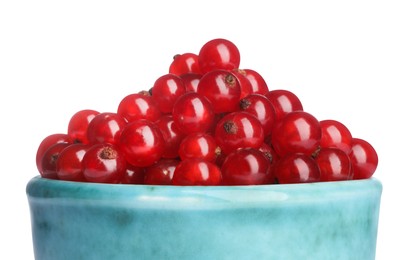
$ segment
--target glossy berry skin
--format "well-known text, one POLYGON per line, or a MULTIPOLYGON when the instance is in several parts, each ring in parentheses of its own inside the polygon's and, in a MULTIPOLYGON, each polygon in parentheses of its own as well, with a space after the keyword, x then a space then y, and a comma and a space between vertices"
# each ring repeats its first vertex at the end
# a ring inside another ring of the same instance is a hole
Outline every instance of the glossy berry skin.
POLYGON ((372 177, 377 168, 378 164, 378 155, 375 149, 370 143, 363 139, 357 138, 352 138, 352 147, 350 155, 353 173, 353 179, 366 179, 372 177))
POLYGON ((201 71, 198 62, 198 55, 193 53, 184 53, 182 54, 178 54, 173 57, 173 60, 169 67, 169 73, 171 73, 179 76, 186 73, 199 73, 200 75, 201 71))
POLYGON ((235 69, 231 71, 238 81, 241 87, 241 92, 240 99, 241 99, 248 95, 253 93, 253 88, 250 81, 246 76, 246 72, 242 69, 235 69))
POLYGON ((177 166, 180 162, 180 160, 174 159, 161 159, 161 160, 157 162, 153 165, 147 168, 145 173, 144 184, 151 185, 171 185, 172 177, 173 179, 174 172, 177 166))
POLYGON ((240 84, 235 76, 230 72, 226 70, 214 70, 205 74, 200 80, 198 85, 197 92, 205 97, 209 100, 213 107, 215 113, 221 113, 230 112, 238 110, 238 103, 240 99, 241 93, 241 88, 240 84))
POLYGON ((252 115, 245 112, 239 111, 230 113, 224 116, 218 123, 215 130, 215 139, 218 145, 221 149, 223 153, 228 154, 240 148, 254 148, 258 149, 264 141, 264 131, 262 126, 259 120, 252 115))
POLYGON ((148 120, 142 119, 130 123, 125 127, 121 134, 119 141, 119 145, 128 163, 138 167, 146 167, 152 165, 162 157, 165 149, 165 142, 162 133, 156 124, 148 120))
POLYGON ((123 117, 118 114, 109 112, 105 112, 97 115, 92 119, 87 130, 87 136, 89 143, 93 144, 100 143, 107 143, 116 144, 120 136, 121 132, 127 123, 123 117))
POLYGON ((124 184, 144 184, 145 172, 145 168, 141 167, 137 167, 127 163, 126 170, 124 176, 120 179, 119 183, 124 184))
POLYGON ((194 186, 203 185, 207 185, 211 186, 216 185, 220 185, 222 178, 220 168, 215 164, 205 160, 194 158, 190 159, 184 160, 177 165, 172 180, 172 185, 176 185, 185 186, 190 185, 194 186))
POLYGON ((312 155, 319 147, 322 133, 319 122, 312 114, 302 111, 289 112, 276 126, 275 124, 272 134, 272 144, 277 154, 281 156, 285 155, 288 153, 303 153, 307 155, 312 155))
POLYGON ((171 113, 175 102, 180 96, 184 94, 186 90, 185 85, 181 78, 174 74, 167 74, 160 77, 155 81, 153 86, 151 89, 151 94, 159 109, 163 114, 171 113))
POLYGON ((197 92, 198 85, 200 80, 202 76, 202 74, 194 73, 188 73, 180 75, 180 77, 184 83, 186 92, 197 92))
POLYGON ((51 145, 44 153, 42 158, 41 165, 42 170, 40 173, 43 178, 54 179, 58 179, 57 172, 57 160, 62 150, 69 146, 71 144, 67 143, 58 143, 51 145))
POLYGON ((275 121, 275 111, 271 103, 266 96, 259 94, 251 94, 240 100, 240 110, 249 113, 257 118, 260 122, 264 130, 264 135, 266 136, 271 135, 272 131, 275 121))
POLYGON ((219 149, 217 149, 217 145, 215 140, 213 136, 209 134, 205 133, 195 133, 187 136, 183 139, 179 147, 179 157, 183 160, 191 158, 198 158, 206 160, 214 163, 219 152, 219 149))
POLYGON ((275 177, 278 183, 282 184, 303 183, 316 182, 320 181, 320 171, 317 164, 312 157, 305 154, 299 153, 289 153, 278 160, 274 166, 274 171, 275 177))
POLYGON ((273 106, 276 112, 276 120, 281 120, 287 113, 295 111, 303 111, 303 107, 301 102, 299 98, 292 92, 287 90, 278 89, 276 90, 272 90, 265 94, 265 96, 269 99, 273 106))
POLYGON ((46 151, 53 145, 59 143, 72 143, 72 139, 70 138, 68 134, 58 133, 54 133, 56 134, 51 134, 45 137, 40 143, 37 150, 36 155, 36 166, 38 170, 39 174, 43 172, 42 160, 46 151))
POLYGON ((227 39, 218 38, 209 41, 204 44, 201 48, 198 55, 198 61, 201 72, 204 74, 210 71, 220 69, 226 70, 230 70, 239 68, 240 60, 240 54, 239 50, 235 44, 227 39))
POLYGON ((262 76, 262 75, 257 72, 257 71, 250 69, 243 69, 243 73, 250 83, 251 87, 251 93, 266 95, 269 91, 268 85, 267 84, 265 80, 262 76))
POLYGON ((87 136, 87 129, 90 122, 95 116, 99 114, 99 112, 95 110, 87 109, 83 110, 81 110, 75 113, 70 119, 68 124, 67 133, 73 141, 73 142, 78 143, 85 143, 83 144, 89 143, 87 136))
POLYGON ((84 174, 83 176, 82 162, 84 155, 90 146, 87 144, 79 143, 75 143, 68 146, 61 151, 57 159, 56 164, 56 168, 58 179, 62 180, 73 181, 79 181, 77 182, 85 181, 84 174))
POLYGON ((338 121, 334 120, 323 120, 319 122, 322 131, 322 135, 320 145, 322 147, 335 147, 343 150, 346 154, 350 154, 351 150, 352 143, 352 136, 350 131, 345 125, 338 121))
POLYGON ((256 149, 252 148, 245 148, 243 149, 239 149, 229 154, 225 159, 221 167, 223 182, 224 185, 253 185, 270 184, 274 183, 274 178, 270 171, 270 167, 271 163, 263 153, 256 149))
POLYGON ((117 114, 124 118, 129 122, 141 119, 145 119, 149 120, 153 122, 157 120, 162 114, 158 106, 151 95, 146 91, 142 91, 142 92, 130 94, 124 97, 120 102, 117 108, 117 114))
POLYGON ((180 144, 183 139, 185 135, 179 128, 174 121, 172 115, 168 114, 161 117, 155 122, 162 134, 165 142, 164 149, 165 147, 162 157, 167 158, 174 158, 178 157, 179 150, 180 144))
POLYGON ((321 176, 320 177, 320 181, 338 181, 349 180, 353 178, 351 166, 351 161, 349 157, 343 150, 336 148, 321 148, 314 158, 319 168, 321 176))
POLYGON ((87 182, 106 183, 118 183, 123 177, 126 171, 127 163, 124 156, 117 147, 111 144, 105 143, 99 143, 90 147, 84 155, 82 163, 83 174, 87 182))
POLYGON ((214 120, 214 111, 209 101, 203 96, 197 93, 193 92, 188 92, 181 96, 176 102, 174 106, 172 114, 174 121, 179 129, 185 134, 195 133, 200 132, 207 132, 213 124, 214 120))

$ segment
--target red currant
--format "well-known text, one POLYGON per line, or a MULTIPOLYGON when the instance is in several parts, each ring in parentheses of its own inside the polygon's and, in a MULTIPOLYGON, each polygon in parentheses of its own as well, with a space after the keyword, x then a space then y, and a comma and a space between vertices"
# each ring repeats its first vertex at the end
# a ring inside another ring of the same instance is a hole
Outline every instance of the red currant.
POLYGON ((194 158, 190 158, 192 159, 187 159, 180 162, 175 169, 174 174, 172 180, 172 184, 175 185, 187 186, 188 185, 217 185, 221 184, 222 177, 221 172, 219 167, 213 163, 202 159, 194 158))
POLYGON ((57 159, 56 164, 56 168, 58 179, 62 180, 73 181, 85 181, 82 169, 82 162, 84 155, 90 146, 87 144, 78 143, 74 143, 64 148, 60 153, 57 159))
POLYGON ((241 99, 250 94, 253 93, 253 88, 250 81, 246 76, 246 72, 242 69, 235 69, 233 70, 232 71, 233 75, 236 77, 241 87, 241 92, 240 99, 241 99))
POLYGON ((270 168, 270 162, 264 154, 258 150, 253 148, 246 148, 242 149, 239 149, 229 154, 224 161, 221 168, 223 181, 223 184, 228 185, 254 185, 269 184, 274 183, 274 176, 271 175, 270 168))
POLYGON ((193 158, 198 158, 206 160, 211 162, 215 162, 217 156, 220 151, 213 136, 209 134, 205 133, 194 133, 185 137, 182 141, 179 148, 179 155, 182 160, 193 158))
POLYGON ((127 163, 123 154, 119 150, 118 148, 111 144, 107 143, 99 143, 92 146, 88 149, 84 155, 82 163, 82 167, 84 176, 86 180, 90 182, 105 183, 118 183, 123 177, 126 171, 127 163))
POLYGON ((350 155, 349 155, 351 160, 353 173, 353 179, 366 179, 372 177, 372 176, 376 170, 378 163, 378 157, 377 153, 374 148, 370 143, 365 140, 358 138, 352 138, 352 147, 350 155))
POLYGON ((352 179, 351 161, 349 157, 343 150, 336 148, 321 148, 317 154, 316 153, 315 160, 320 170, 321 177, 320 178, 321 181, 335 181, 348 180, 352 179))
POLYGON ((117 110, 117 114, 125 118, 129 122, 141 119, 146 119, 154 122, 161 116, 161 112, 157 104, 154 100, 152 96, 147 91, 143 91, 139 93, 130 94, 123 98, 119 104, 117 110))
POLYGON ((119 145, 126 158, 127 162, 132 165, 139 167, 146 167, 151 165, 157 161, 162 157, 165 150, 165 142, 162 133, 156 124, 148 120, 141 119, 129 123, 123 130, 119 139, 119 145))
POLYGON ((266 96, 259 94, 251 94, 240 100, 240 109, 245 112, 249 113, 256 117, 260 122, 264 130, 264 135, 266 136, 271 135, 272 130, 275 120, 275 111, 271 103, 266 96))
POLYGON ((268 93, 269 91, 269 89, 266 82, 262 76, 257 71, 250 69, 243 69, 243 73, 250 83, 251 87, 251 93, 261 94, 264 95, 268 93))
POLYGON ((303 107, 301 102, 297 96, 292 92, 291 91, 278 89, 279 90, 272 90, 265 94, 272 104, 276 112, 276 118, 277 120, 281 120, 287 113, 295 111, 303 111, 303 107))
POLYGON ((40 173, 44 172, 43 171, 42 162, 45 152, 53 145, 59 143, 72 143, 72 139, 70 138, 68 134, 56 133, 57 134, 52 134, 44 138, 39 145, 37 150, 36 157, 36 165, 39 172, 40 173))
POLYGON ((225 39, 218 38, 209 41, 202 46, 199 52, 198 57, 198 61, 200 69, 203 73, 218 69, 230 70, 239 68, 240 60, 240 54, 239 50, 235 44, 230 41, 225 39))
POLYGON ((183 139, 185 135, 177 126, 173 119, 172 115, 164 115, 155 122, 162 134, 165 142, 164 148, 163 158, 174 158, 178 157, 179 150, 180 144, 183 139))
POLYGON ((179 129, 186 134, 201 132, 207 132, 213 124, 214 120, 214 112, 212 106, 208 100, 203 96, 195 92, 187 92, 178 99, 175 104, 173 110, 172 114, 174 121, 179 129))
POLYGON ((87 138, 91 144, 100 143, 107 143, 116 144, 120 136, 121 132, 127 123, 123 117, 118 114, 109 112, 105 112, 97 115, 90 121, 87 131, 87 138))
POLYGON ((250 114, 241 111, 230 113, 224 116, 218 123, 215 130, 215 139, 218 145, 221 149, 223 153, 228 154, 239 148, 254 148, 258 149, 264 141, 264 131, 262 126, 260 122, 257 118, 250 114))
POLYGON ((240 99, 241 93, 241 87, 236 77, 230 72, 226 70, 214 70, 205 74, 200 80, 198 85, 197 92, 201 95, 205 96, 209 100, 212 105, 215 112, 217 113, 230 112, 238 110, 238 103, 240 99))
POLYGON ((52 179, 56 179, 58 178, 57 173, 57 160, 62 150, 69 146, 71 144, 69 143, 58 143, 51 145, 44 153, 42 158, 41 165, 42 170, 40 173, 42 177, 52 179))
POLYGON ((161 160, 157 162, 153 165, 147 168, 146 171, 145 175, 144 184, 153 185, 171 185, 172 177, 173 179, 174 172, 177 166, 180 162, 180 160, 174 159, 161 159, 161 160))
POLYGON ((126 170, 125 174, 124 174, 123 178, 121 178, 119 182, 123 184, 144 184, 145 172, 145 168, 141 167, 134 166, 130 164, 127 163, 126 170))
POLYGON ((295 111, 287 114, 274 128, 272 134, 272 144, 277 154, 282 156, 288 153, 304 153, 311 156, 319 147, 321 138, 321 128, 317 119, 312 115, 303 111, 295 111))
POLYGON ((169 73, 171 73, 177 75, 181 75, 187 73, 201 73, 201 71, 198 62, 198 55, 193 53, 184 53, 182 54, 178 54, 173 57, 173 60, 169 68, 169 73))
POLYGON ((180 77, 184 83, 185 85, 186 92, 197 92, 198 85, 200 80, 202 76, 201 74, 193 73, 188 73, 180 75, 180 77))
POLYGON ((338 121, 334 120, 323 120, 319 122, 321 127, 322 133, 321 141, 320 143, 321 147, 334 147, 338 148, 342 150, 348 155, 351 151, 351 146, 352 136, 349 130, 345 125, 338 121))
POLYGON ((312 157, 305 154, 299 153, 289 153, 278 160, 274 166, 274 172, 276 180, 280 184, 302 183, 315 182, 320 181, 320 171, 317 164, 312 157))
POLYGON ((67 133, 73 141, 74 142, 87 143, 89 142, 87 138, 87 129, 90 122, 95 116, 99 114, 99 112, 94 110, 89 109, 85 109, 77 112, 72 116, 70 120, 69 120, 67 133))
POLYGON ((175 102, 178 98, 185 93, 186 89, 185 85, 181 78, 174 74, 167 74, 160 77, 155 81, 153 86, 151 89, 151 93, 153 98, 157 104, 158 107, 162 113, 171 113, 175 102))

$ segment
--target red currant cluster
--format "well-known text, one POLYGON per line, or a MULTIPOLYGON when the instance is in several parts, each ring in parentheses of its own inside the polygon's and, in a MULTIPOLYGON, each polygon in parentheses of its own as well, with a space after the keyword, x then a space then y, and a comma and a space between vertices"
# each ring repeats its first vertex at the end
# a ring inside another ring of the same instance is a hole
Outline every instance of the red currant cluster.
POLYGON ((377 167, 378 157, 374 148, 365 140, 353 137, 346 126, 335 120, 318 121, 313 115, 303 110, 302 103, 294 93, 286 90, 269 90, 263 77, 253 69, 239 69, 240 53, 236 45, 225 39, 213 39, 202 46, 198 54, 186 53, 175 56, 169 67, 169 73, 158 78, 150 89, 126 96, 120 102, 116 113, 81 110, 70 118, 67 134, 53 134, 43 139, 38 148, 36 159, 38 169, 42 177, 63 180, 108 183, 173 185, 249 185, 297 183, 371 178, 377 167))

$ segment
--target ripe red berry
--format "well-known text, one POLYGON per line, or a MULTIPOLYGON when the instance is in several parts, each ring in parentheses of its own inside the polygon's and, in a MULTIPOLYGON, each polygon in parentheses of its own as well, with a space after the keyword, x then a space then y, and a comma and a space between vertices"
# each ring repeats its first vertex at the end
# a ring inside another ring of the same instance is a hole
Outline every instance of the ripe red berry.
POLYGON ((124 118, 129 122, 141 119, 146 119, 154 122, 161 116, 161 112, 157 104, 154 100, 152 96, 146 91, 141 91, 143 92, 130 94, 123 98, 120 102, 117 109, 117 114, 124 118))
POLYGON ((167 74, 160 77, 155 81, 153 86, 151 89, 151 94, 158 107, 162 113, 171 113, 175 102, 178 98, 186 92, 186 88, 184 83, 180 77, 174 74, 167 74))
POLYGON ((119 183, 126 184, 144 184, 145 172, 145 168, 141 167, 134 166, 130 164, 127 163, 126 170, 124 176, 120 179, 119 183))
POLYGON ((276 126, 275 124, 272 134, 272 144, 277 154, 282 156, 288 153, 303 153, 309 155, 313 154, 319 147, 321 138, 321 128, 317 119, 312 114, 302 111, 289 112, 276 126))
POLYGON ((259 94, 251 94, 240 100, 240 109, 245 112, 249 113, 257 118, 260 122, 264 130, 264 135, 266 136, 271 135, 272 131, 275 121, 275 111, 271 103, 266 96, 259 94))
POLYGON ((118 183, 123 177, 126 171, 127 164, 124 156, 117 147, 111 144, 107 143, 99 143, 92 146, 88 149, 84 155, 83 159, 82 164, 83 173, 85 178, 88 182, 105 183, 118 183))
POLYGON ((256 149, 252 148, 246 148, 242 149, 239 149, 227 155, 221 167, 223 182, 224 185, 253 185, 270 184, 274 183, 274 176, 271 175, 270 169, 271 163, 263 153, 256 149))
POLYGON ((320 170, 320 181, 336 181, 349 180, 353 178, 351 166, 351 161, 349 157, 343 150, 336 148, 321 148, 318 152, 314 158, 320 170))
POLYGON ((182 160, 193 158, 198 158, 206 160, 214 163, 220 151, 213 136, 211 134, 203 133, 194 133, 185 137, 182 141, 179 147, 179 155, 182 160))
POLYGON ((41 163, 41 167, 42 171, 40 173, 43 178, 56 179, 58 179, 57 172, 57 160, 62 150, 70 145, 70 143, 57 143, 52 145, 44 152, 41 163))
POLYGON ((272 90, 265 94, 272 104, 276 112, 276 118, 277 120, 281 120, 287 113, 295 111, 303 111, 303 107, 301 102, 297 96, 292 92, 287 90, 278 89, 276 90, 272 90))
POLYGON ((201 132, 207 132, 213 124, 214 120, 214 112, 212 106, 208 100, 203 96, 195 92, 188 92, 181 96, 176 102, 174 106, 172 114, 174 121, 179 129, 186 134, 201 132))
POLYGON ((36 165, 39 173, 42 173, 43 171, 42 161, 45 153, 52 145, 59 143, 72 143, 72 139, 70 138, 68 134, 58 133, 54 134, 52 134, 44 138, 40 143, 37 150, 36 155, 36 165))
POLYGON ((242 69, 243 73, 250 83, 251 87, 251 93, 266 95, 269 91, 268 85, 267 84, 265 80, 257 71, 250 69, 242 69))
POLYGON ((274 166, 274 171, 275 177, 279 184, 303 183, 314 182, 320 181, 320 171, 317 164, 312 157, 305 154, 299 153, 289 153, 279 159, 274 166))
POLYGON ((351 160, 353 173, 353 179, 366 179, 372 177, 378 165, 378 156, 376 151, 370 143, 365 140, 358 138, 352 138, 352 147, 350 155, 349 155, 351 160))
POLYGON ((215 139, 218 145, 221 149, 223 153, 228 154, 240 148, 254 148, 258 149, 264 141, 264 131, 260 121, 252 115, 245 112, 239 111, 230 113, 224 116, 218 123, 215 130, 215 139))
POLYGON ((348 155, 351 151, 352 141, 352 137, 351 133, 347 127, 339 121, 333 120, 323 120, 319 122, 321 127, 322 133, 321 141, 320 143, 321 147, 334 147, 338 148, 342 150, 348 155))
POLYGON ((146 167, 152 165, 162 157, 165 149, 165 142, 162 133, 156 124, 148 120, 142 119, 129 123, 123 130, 119 139, 119 145, 128 163, 138 167, 146 167))
POLYGON ((153 185, 171 185, 172 177, 173 179, 174 172, 177 166, 180 162, 180 160, 174 159, 161 159, 161 160, 157 162, 153 165, 147 168, 145 173, 144 184, 153 185))
POLYGON ((187 92, 197 92, 198 84, 202 76, 202 74, 192 73, 188 73, 180 75, 180 77, 184 83, 186 91, 187 92))
POLYGON ((198 85, 197 92, 205 97, 209 100, 213 107, 215 113, 219 113, 230 112, 238 110, 238 103, 240 99, 241 93, 241 88, 240 84, 235 76, 230 72, 226 70, 214 70, 205 74, 200 80, 198 85))
POLYGON ((89 141, 87 137, 87 130, 90 122, 95 116, 99 114, 99 112, 94 110, 88 109, 84 109, 86 110, 81 110, 75 113, 70 119, 68 125, 67 133, 73 141, 73 142, 88 143, 89 143, 89 141))
POLYGON ((171 73, 179 76, 186 73, 201 73, 201 71, 198 62, 198 55, 193 53, 184 53, 182 54, 178 54, 173 57, 173 60, 169 68, 169 73, 171 73))
POLYGON ((241 99, 248 95, 253 93, 253 88, 250 81, 246 76, 246 72, 242 69, 235 69, 233 70, 232 71, 233 75, 236 77, 241 87, 241 92, 240 99, 241 99))
POLYGON ((179 150, 181 142, 185 136, 185 135, 179 128, 174 121, 173 116, 168 114, 161 117, 155 122, 162 134, 165 142, 164 147, 165 148, 162 157, 167 158, 174 158, 178 157, 179 150))
POLYGON ((57 159, 56 164, 56 168, 58 179, 62 180, 73 181, 85 181, 83 173, 82 162, 84 155, 90 146, 91 145, 80 143, 74 143, 64 148, 60 153, 57 159))
POLYGON ((87 138, 91 144, 100 143, 107 143, 116 144, 120 136, 121 132, 127 123, 123 117, 118 114, 109 112, 105 112, 97 115, 90 121, 87 131, 87 138))
POLYGON ((240 60, 240 54, 239 50, 236 45, 232 42, 225 39, 218 38, 209 41, 202 46, 199 52, 198 57, 198 61, 200 69, 202 73, 206 73, 213 70, 219 69, 230 70, 239 68, 240 60))
POLYGON ((177 166, 174 172, 172 180, 172 184, 175 185, 187 186, 188 185, 217 185, 221 184, 222 178, 220 168, 215 164, 205 160, 196 158, 192 158, 181 161, 177 166))

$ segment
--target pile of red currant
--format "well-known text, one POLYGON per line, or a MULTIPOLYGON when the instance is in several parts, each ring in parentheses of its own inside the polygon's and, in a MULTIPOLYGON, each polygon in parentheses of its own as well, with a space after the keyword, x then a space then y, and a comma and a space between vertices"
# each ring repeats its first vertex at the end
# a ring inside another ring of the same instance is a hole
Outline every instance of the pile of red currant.
POLYGON ((176 55, 170 65, 168 73, 157 78, 150 89, 130 94, 122 99, 116 112, 101 112, 87 109, 76 112, 69 121, 67 133, 52 134, 43 139, 39 146, 36 157, 37 167, 42 177, 70 181, 129 184, 172 185, 255 185, 336 181, 371 178, 377 167, 378 159, 376 151, 367 141, 353 137, 345 125, 335 120, 319 120, 304 110, 301 101, 293 92, 281 89, 270 90, 262 76, 253 69, 240 69, 240 53, 236 45, 226 39, 217 38, 206 42, 197 53, 187 53, 176 55))

